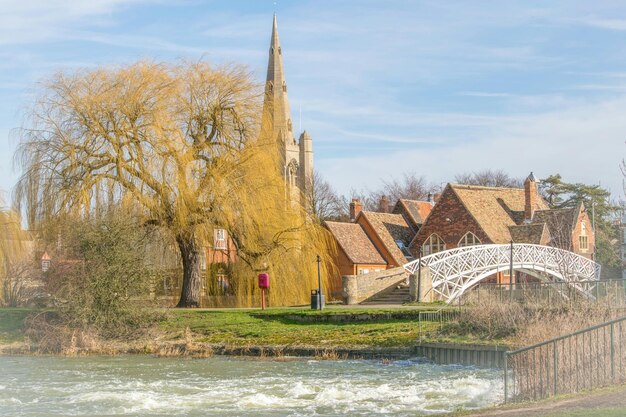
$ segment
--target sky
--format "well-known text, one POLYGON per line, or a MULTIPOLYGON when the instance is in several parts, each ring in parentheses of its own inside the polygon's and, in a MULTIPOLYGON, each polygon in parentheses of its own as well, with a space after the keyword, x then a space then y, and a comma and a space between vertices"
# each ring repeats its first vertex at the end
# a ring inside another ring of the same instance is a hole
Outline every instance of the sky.
POLYGON ((456 174, 496 168, 523 179, 532 171, 540 179, 559 172, 565 181, 598 184, 611 190, 615 198, 623 198, 620 164, 626 153, 626 1, 545 1, 302 0, 0 0, 0 187, 6 200, 20 173, 12 161, 18 139, 16 133, 44 80, 57 72, 127 64, 143 58, 169 62, 184 59, 244 63, 260 84, 265 78, 273 13, 276 11, 295 131, 304 128, 313 136, 316 168, 342 194, 354 189, 374 189, 384 182, 410 172, 425 176, 429 182, 440 185, 453 180, 456 174))

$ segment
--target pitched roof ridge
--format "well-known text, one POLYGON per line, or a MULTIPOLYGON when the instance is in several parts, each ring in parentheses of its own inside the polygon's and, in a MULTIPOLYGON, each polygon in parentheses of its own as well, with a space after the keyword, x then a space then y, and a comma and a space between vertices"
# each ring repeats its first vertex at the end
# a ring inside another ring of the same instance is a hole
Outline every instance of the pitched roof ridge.
POLYGON ((481 185, 461 184, 456 184, 450 183, 449 185, 454 188, 474 189, 477 190, 481 189, 492 190, 513 190, 522 191, 525 189, 518 187, 503 187, 485 186, 481 185))

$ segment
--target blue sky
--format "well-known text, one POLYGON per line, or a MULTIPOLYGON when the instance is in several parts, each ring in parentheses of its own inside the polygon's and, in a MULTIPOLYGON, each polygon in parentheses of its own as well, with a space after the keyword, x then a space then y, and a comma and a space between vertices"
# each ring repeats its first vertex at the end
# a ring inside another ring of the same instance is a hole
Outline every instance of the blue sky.
POLYGON ((523 178, 532 170, 540 179, 558 171, 567 181, 598 183, 612 190, 616 197, 622 197, 622 179, 618 164, 626 154, 626 1, 512 1, 307 0, 289 1, 255 0, 206 1, 179 0, 0 0, 0 191, 9 192, 19 174, 11 167, 15 143, 10 130, 20 125, 40 81, 55 72, 131 62, 144 57, 166 62, 180 58, 203 59, 215 62, 235 61, 248 65, 260 83, 264 80, 273 13, 276 9, 295 128, 299 127, 299 108, 303 126, 313 136, 316 168, 342 193, 352 188, 374 188, 383 181, 408 171, 423 175, 437 185, 453 179, 453 175, 492 167, 523 178))

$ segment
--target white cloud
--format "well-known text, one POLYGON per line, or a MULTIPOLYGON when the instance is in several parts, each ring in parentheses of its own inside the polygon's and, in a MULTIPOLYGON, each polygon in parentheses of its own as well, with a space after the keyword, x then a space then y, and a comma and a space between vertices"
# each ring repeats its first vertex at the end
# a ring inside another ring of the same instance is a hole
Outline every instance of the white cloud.
POLYGON ((622 197, 622 177, 618 166, 626 151, 624 132, 626 132, 626 119, 622 116, 626 105, 626 98, 585 104, 568 109, 509 118, 503 118, 489 129, 484 130, 483 139, 444 147, 406 146, 404 149, 364 156, 345 156, 316 160, 317 168, 324 172, 327 179, 343 192, 347 192, 350 188, 373 187, 392 176, 398 176, 405 172, 415 172, 436 183, 452 180, 455 174, 489 168, 501 169, 521 178, 533 170, 540 178, 558 172, 568 181, 595 184, 601 182, 602 186, 610 188, 616 197, 622 197))

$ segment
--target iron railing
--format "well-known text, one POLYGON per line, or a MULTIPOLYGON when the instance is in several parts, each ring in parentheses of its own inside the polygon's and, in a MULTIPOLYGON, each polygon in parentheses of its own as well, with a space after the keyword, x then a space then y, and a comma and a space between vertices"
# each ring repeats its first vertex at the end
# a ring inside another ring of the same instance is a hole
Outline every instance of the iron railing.
POLYGON ((435 311, 420 311, 418 315, 418 334, 419 342, 422 343, 424 336, 423 323, 427 322, 432 323, 437 323, 437 327, 440 334, 444 323, 454 320, 458 318, 461 310, 456 309, 446 308, 442 308, 435 311))
POLYGON ((626 317, 622 317, 566 335, 506 353, 504 371, 504 402, 512 401, 537 400, 562 394, 574 393, 584 390, 626 382, 626 350, 623 346, 626 341, 626 317))
POLYGON ((521 282, 511 285, 507 283, 481 283, 475 286, 470 292, 466 292, 462 297, 462 303, 466 303, 469 297, 479 302, 482 297, 490 297, 498 299, 502 302, 527 302, 535 304, 545 304, 549 305, 560 304, 571 304, 578 301, 597 302, 614 307, 626 306, 626 281, 621 279, 607 280, 594 281, 588 294, 582 293, 567 282, 521 282))

